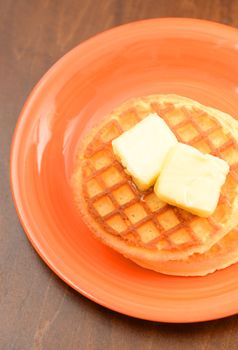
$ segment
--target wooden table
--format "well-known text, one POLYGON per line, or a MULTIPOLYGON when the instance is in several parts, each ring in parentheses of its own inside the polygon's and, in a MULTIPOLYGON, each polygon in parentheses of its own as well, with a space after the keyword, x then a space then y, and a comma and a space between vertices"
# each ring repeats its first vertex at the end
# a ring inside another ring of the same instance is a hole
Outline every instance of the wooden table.
POLYGON ((108 310, 88 300, 74 291, 55 276, 38 256, 29 243, 17 218, 9 189, 9 151, 13 130, 22 106, 31 89, 46 70, 66 52, 82 41, 104 30, 123 23, 146 18, 159 17, 191 17, 207 19, 238 26, 238 0, 212 0, 83 0, 0 0, 0 167, 0 278, 0 350, 54 350, 67 349, 71 350, 104 349, 149 349, 182 350, 238 349, 238 316, 201 324, 180 325, 153 323, 124 316, 108 310))

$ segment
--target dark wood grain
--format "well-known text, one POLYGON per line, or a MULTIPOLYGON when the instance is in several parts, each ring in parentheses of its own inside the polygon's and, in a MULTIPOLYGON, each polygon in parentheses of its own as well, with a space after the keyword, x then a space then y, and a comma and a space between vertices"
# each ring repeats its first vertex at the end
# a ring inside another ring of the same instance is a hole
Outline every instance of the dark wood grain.
POLYGON ((183 325, 162 324, 133 319, 110 311, 99 306, 78 294, 56 277, 43 263, 30 245, 17 218, 9 190, 9 152, 12 134, 21 108, 30 90, 46 70, 60 57, 75 45, 101 31, 120 24, 140 19, 156 17, 189 17, 210 19, 238 27, 238 1, 212 0, 99 0, 0 0, 0 156, 0 172, 1 176, 0 187, 0 350, 26 350, 30 349, 43 350, 79 350, 122 349, 211 350, 230 350, 238 348, 238 316, 201 324, 183 325))

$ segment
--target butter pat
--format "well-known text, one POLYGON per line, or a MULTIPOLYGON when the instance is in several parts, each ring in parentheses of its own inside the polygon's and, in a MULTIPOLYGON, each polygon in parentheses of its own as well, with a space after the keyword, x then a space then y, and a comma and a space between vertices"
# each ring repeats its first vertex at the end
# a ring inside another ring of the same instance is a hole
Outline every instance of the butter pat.
POLYGON ((112 141, 113 150, 115 154, 130 175, 132 176, 135 183, 140 190, 145 190, 154 184, 161 170, 162 165, 169 150, 178 142, 175 136, 163 119, 156 114, 151 114, 133 127, 112 141))
POLYGON ((223 160, 214 156, 202 153, 193 147, 180 143, 178 143, 169 153, 162 170, 161 174, 156 183, 154 189, 157 196, 162 200, 168 203, 182 208, 192 213, 202 217, 209 217, 215 210, 219 199, 221 188, 224 183, 229 170, 229 165, 223 160))

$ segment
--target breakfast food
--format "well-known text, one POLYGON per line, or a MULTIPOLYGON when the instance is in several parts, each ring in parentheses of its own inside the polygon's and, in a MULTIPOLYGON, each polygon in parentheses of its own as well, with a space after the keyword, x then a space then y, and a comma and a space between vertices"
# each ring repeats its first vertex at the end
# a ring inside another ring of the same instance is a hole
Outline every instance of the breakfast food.
MULTIPOLYGON (((181 261, 189 261, 195 257, 210 251, 233 231, 238 223, 236 212, 238 204, 238 123, 230 116, 217 110, 202 105, 192 100, 183 97, 172 95, 154 95, 127 101, 105 118, 99 125, 95 126, 81 144, 72 180, 72 185, 76 201, 84 220, 99 239, 127 257, 144 266, 160 272, 168 273, 168 268, 181 261), (176 136, 178 141, 192 146, 205 153, 209 153, 226 161, 230 165, 230 169, 222 189, 218 204, 214 213, 207 218, 201 218, 182 209, 167 204, 159 199, 151 188, 145 191, 139 190, 135 185, 130 175, 125 172, 123 167, 116 158, 112 149, 111 141, 152 113, 157 113, 167 124, 176 136)), ((218 264, 208 269, 207 273, 224 266, 218 264)), ((175 268, 173 274, 184 275, 183 271, 175 268)), ((191 271, 191 275, 205 274, 198 269, 197 273, 191 271)))
POLYGON ((197 253, 193 254, 187 258, 182 260, 178 260, 158 261, 155 262, 151 261, 146 261, 134 260, 137 264, 143 267, 159 272, 166 274, 172 275, 187 276, 203 276, 216 271, 227 267, 237 262, 238 262, 238 227, 232 230, 224 237, 207 251, 202 254, 197 253))
POLYGON ((208 154, 204 154, 195 148, 185 144, 179 143, 171 149, 165 160, 161 174, 157 180, 155 186, 155 192, 158 197, 165 202, 179 207, 185 209, 194 214, 203 217, 207 217, 213 214, 217 206, 220 194, 220 190, 226 179, 226 176, 229 171, 229 165, 223 160, 217 157, 208 154))
POLYGON ((139 189, 143 191, 146 190, 154 184, 161 170, 162 165, 168 152, 178 141, 163 119, 156 114, 151 114, 138 123, 132 128, 122 134, 117 138, 112 141, 112 145, 114 153, 119 159, 139 189))

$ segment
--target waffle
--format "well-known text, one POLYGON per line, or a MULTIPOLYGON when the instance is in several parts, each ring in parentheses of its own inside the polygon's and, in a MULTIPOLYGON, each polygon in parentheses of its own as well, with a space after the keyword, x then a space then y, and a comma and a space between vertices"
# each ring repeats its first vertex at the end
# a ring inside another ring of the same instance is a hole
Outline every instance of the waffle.
POLYGON ((72 186, 77 204, 84 220, 99 239, 127 257, 142 262, 161 262, 171 260, 182 260, 195 253, 202 253, 208 250, 238 224, 238 217, 236 211, 238 204, 238 123, 230 116, 217 110, 202 105, 190 99, 174 95, 152 95, 127 101, 109 115, 98 125, 94 127, 80 145, 78 156, 72 180, 72 186), (152 188, 145 192, 139 191, 112 152, 111 141, 133 126, 150 113, 155 112, 165 120, 177 137, 179 141, 191 145, 203 152, 217 156, 227 161, 230 166, 230 171, 222 188, 221 194, 218 205, 213 215, 208 218, 200 218, 181 209, 169 205, 159 200, 154 193, 152 188))
POLYGON ((146 261, 134 260, 137 264, 141 266, 164 274, 182 276, 204 276, 208 274, 227 267, 237 262, 238 262, 238 228, 233 229, 218 242, 209 249, 209 250, 202 254, 197 253, 193 254, 184 260, 174 260, 150 262, 146 261))

